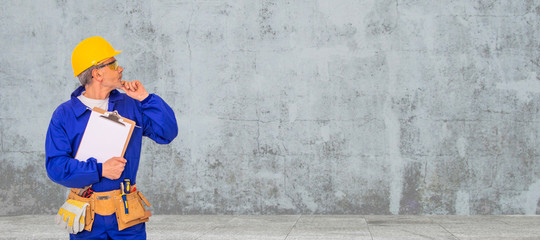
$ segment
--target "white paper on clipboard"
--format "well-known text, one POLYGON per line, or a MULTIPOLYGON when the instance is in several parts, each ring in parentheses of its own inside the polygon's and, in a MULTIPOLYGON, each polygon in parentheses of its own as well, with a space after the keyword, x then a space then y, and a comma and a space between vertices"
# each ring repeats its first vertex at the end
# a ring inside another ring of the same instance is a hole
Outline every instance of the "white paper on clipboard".
POLYGON ((98 163, 102 163, 113 157, 123 157, 126 148, 132 133, 134 125, 134 122, 126 118, 122 118, 121 124, 110 119, 102 117, 106 112, 105 110, 98 108, 94 108, 92 112, 85 130, 75 158, 82 162, 92 157, 96 159, 98 163))

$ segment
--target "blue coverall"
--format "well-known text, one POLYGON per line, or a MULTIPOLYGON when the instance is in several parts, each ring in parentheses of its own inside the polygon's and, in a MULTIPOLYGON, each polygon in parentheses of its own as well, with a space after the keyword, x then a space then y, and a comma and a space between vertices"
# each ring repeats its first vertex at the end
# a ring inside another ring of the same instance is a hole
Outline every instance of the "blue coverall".
MULTIPOLYGON (((102 177, 102 163, 97 163, 95 158, 83 159, 74 159, 91 113, 90 109, 77 98, 85 89, 82 85, 72 93, 71 100, 64 102, 54 112, 47 132, 45 145, 47 174, 52 181, 70 188, 82 188, 91 184, 93 191, 102 192, 120 189, 120 182, 124 179, 130 179, 131 184, 135 184, 140 157, 142 140, 143 135, 148 137, 160 144, 170 143, 178 134, 178 127, 173 110, 158 95, 150 94, 147 98, 140 102, 116 90, 110 91, 108 111, 117 110, 120 115, 133 121, 140 127, 135 127, 125 153, 124 157, 127 161, 121 178, 114 180, 102 177)), ((84 231, 78 234, 70 234, 71 239, 82 237, 86 239, 94 237, 105 239, 129 233, 131 239, 135 236, 146 237, 144 223, 133 226, 122 231, 113 228, 117 224, 115 214, 108 216, 100 216, 96 214, 92 231, 84 231)))

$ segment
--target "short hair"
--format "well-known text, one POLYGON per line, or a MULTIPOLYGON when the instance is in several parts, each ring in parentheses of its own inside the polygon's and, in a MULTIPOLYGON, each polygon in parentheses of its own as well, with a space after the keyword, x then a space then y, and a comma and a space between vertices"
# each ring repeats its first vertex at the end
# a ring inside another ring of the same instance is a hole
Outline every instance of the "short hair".
POLYGON ((82 86, 86 86, 87 84, 91 83, 92 77, 93 79, 92 72, 95 69, 97 69, 97 66, 94 65, 92 66, 80 73, 77 77, 78 77, 80 82, 82 86))

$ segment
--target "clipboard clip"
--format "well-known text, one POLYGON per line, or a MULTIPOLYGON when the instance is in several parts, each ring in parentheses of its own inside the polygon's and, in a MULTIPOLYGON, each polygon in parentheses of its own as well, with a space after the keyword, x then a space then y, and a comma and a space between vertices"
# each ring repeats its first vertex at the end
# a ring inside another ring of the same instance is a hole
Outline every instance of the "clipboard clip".
POLYGON ((125 124, 123 122, 122 116, 119 114, 117 110, 112 111, 114 112, 105 112, 101 117, 105 118, 125 126, 125 124))

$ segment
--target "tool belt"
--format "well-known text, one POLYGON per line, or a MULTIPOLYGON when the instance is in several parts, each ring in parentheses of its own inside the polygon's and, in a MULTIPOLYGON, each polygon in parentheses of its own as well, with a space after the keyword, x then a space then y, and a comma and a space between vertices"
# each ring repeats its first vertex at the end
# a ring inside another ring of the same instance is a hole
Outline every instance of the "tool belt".
POLYGON ((68 199, 72 199, 90 204, 86 209, 85 226, 84 230, 91 231, 93 224, 95 214, 106 216, 116 213, 119 231, 140 223, 148 222, 151 215, 151 211, 146 211, 143 203, 150 208, 151 205, 141 192, 136 191, 126 194, 127 202, 127 206, 129 210, 128 214, 125 213, 124 208, 125 207, 121 196, 121 190, 116 190, 105 192, 94 192, 90 197, 85 198, 78 195, 80 189, 72 188, 68 196, 68 199))

